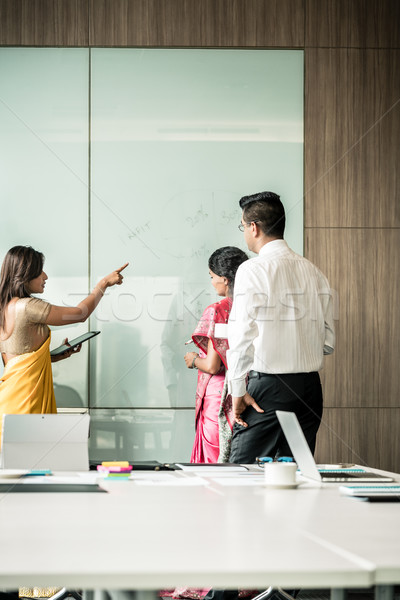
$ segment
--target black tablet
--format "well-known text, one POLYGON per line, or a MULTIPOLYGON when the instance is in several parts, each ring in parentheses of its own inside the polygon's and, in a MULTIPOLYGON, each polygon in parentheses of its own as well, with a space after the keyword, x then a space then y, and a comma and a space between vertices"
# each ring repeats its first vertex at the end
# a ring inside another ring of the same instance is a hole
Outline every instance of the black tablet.
POLYGON ((87 332, 69 341, 69 344, 64 344, 56 348, 50 352, 50 356, 58 356, 66 352, 71 349, 73 349, 82 343, 86 341, 99 334, 101 331, 90 331, 92 332, 87 332))

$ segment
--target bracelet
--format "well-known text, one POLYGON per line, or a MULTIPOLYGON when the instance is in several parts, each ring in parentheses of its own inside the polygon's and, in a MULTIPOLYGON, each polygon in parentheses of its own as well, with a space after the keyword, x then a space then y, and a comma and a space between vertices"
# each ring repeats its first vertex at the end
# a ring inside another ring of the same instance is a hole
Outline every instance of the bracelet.
POLYGON ((103 297, 105 295, 105 291, 107 289, 107 285, 105 283, 105 288, 104 292, 102 288, 101 289, 101 285, 105 280, 105 278, 103 278, 97 283, 94 289, 98 289, 101 293, 103 297))
POLYGON ((199 367, 196 367, 195 362, 196 359, 200 357, 199 356, 197 353, 196 355, 193 359, 191 367, 192 369, 195 368, 197 369, 199 367))

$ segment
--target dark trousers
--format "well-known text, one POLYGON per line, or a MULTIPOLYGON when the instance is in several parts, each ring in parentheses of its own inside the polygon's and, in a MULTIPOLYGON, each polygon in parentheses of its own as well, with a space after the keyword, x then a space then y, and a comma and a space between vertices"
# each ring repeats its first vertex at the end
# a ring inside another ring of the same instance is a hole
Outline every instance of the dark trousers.
POLYGON ((276 409, 295 413, 311 450, 314 454, 317 433, 322 415, 323 406, 322 389, 318 372, 272 375, 250 371, 247 391, 265 412, 259 413, 250 406, 241 415, 248 428, 234 423, 230 459, 231 463, 252 464, 257 457, 266 456, 293 456, 287 443, 275 413, 276 409))
MULTIPOLYGON (((265 412, 259 413, 249 406, 242 415, 243 420, 248 424, 247 428, 234 423, 230 458, 230 462, 235 463, 250 464, 255 462, 256 457, 267 456, 293 456, 286 441, 275 413, 276 410, 292 411, 296 414, 310 448, 314 452, 317 432, 321 421, 323 400, 320 380, 318 372, 307 373, 276 375, 259 374, 250 371, 247 391, 265 412)), ((221 590, 211 589, 206 596, 204 600, 238 600, 238 590, 221 590)), ((290 590, 289 594, 295 598, 299 590, 290 590)), ((277 591, 271 600, 282 600, 277 591)))

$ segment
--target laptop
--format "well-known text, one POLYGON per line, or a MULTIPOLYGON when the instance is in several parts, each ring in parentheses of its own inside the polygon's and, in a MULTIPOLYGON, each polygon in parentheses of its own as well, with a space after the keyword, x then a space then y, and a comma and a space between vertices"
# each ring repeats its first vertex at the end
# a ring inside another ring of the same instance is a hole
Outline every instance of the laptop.
POLYGON ((301 427, 295 413, 283 411, 276 411, 276 414, 294 458, 304 478, 319 482, 334 482, 338 483, 351 482, 372 482, 395 481, 392 477, 379 474, 367 470, 363 468, 336 468, 327 466, 322 469, 318 469, 301 427))
POLYGON ((1 468, 6 469, 33 469, 38 470, 46 469, 57 471, 89 471, 88 444, 90 415, 85 414, 8 414, 3 416, 1 451, 1 468))

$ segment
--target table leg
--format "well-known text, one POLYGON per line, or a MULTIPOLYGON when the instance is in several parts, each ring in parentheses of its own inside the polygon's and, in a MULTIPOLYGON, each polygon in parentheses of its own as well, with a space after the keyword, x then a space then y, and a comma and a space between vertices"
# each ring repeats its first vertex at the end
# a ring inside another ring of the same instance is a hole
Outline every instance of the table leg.
POLYGON ((346 590, 343 588, 332 588, 331 590, 330 599, 333 600, 346 600, 346 590))
POLYGON ((376 586, 375 587, 375 600, 393 600, 394 596, 394 586, 392 585, 378 585, 376 586))
POLYGON ((138 590, 140 591, 136 591, 136 596, 135 600, 159 600, 158 592, 157 592, 153 590, 148 590, 142 591, 144 590, 138 590))

